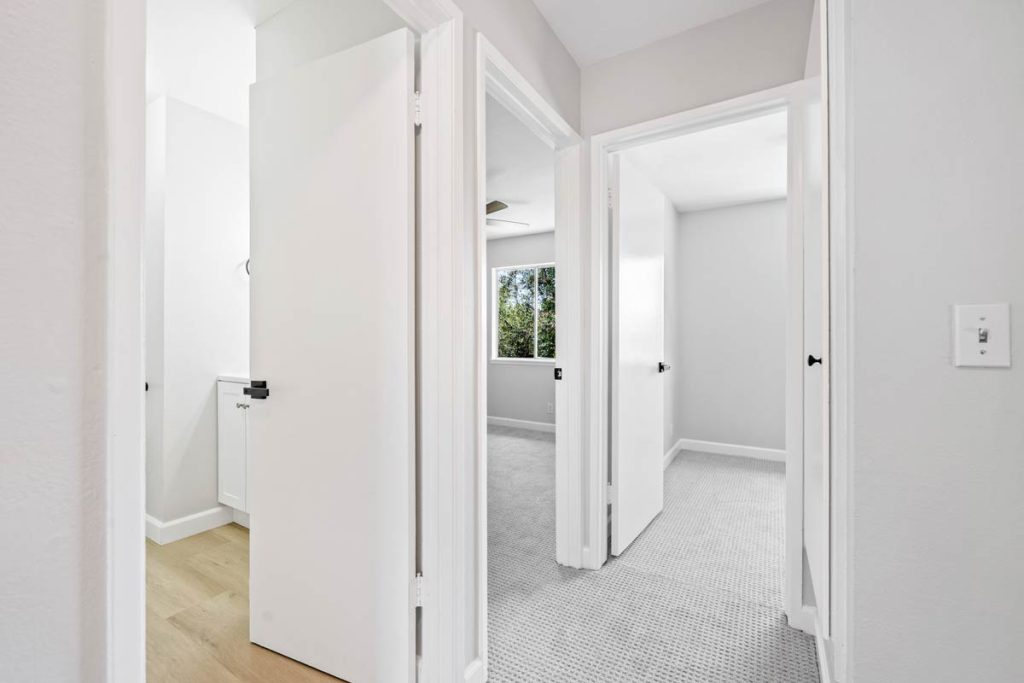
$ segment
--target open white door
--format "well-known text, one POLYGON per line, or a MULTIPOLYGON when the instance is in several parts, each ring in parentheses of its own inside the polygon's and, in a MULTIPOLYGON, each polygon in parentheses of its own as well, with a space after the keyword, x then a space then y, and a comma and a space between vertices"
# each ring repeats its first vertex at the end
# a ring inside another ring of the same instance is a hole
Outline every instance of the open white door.
POLYGON ((828 289, 829 275, 828 243, 823 198, 825 158, 824 154, 823 115, 819 88, 808 88, 806 99, 796 101, 791 107, 791 116, 797 116, 799 136, 794 142, 800 146, 803 185, 804 309, 804 457, 804 540, 819 620, 825 630, 822 636, 827 637, 830 618, 830 504, 829 427, 828 289))
POLYGON ((250 639, 255 643, 346 680, 361 683, 414 680, 415 620, 414 585, 415 536, 414 475, 414 46, 412 33, 403 29, 256 84, 251 89, 252 230, 251 337, 252 406, 249 411, 249 501, 251 514, 250 639), (260 401, 256 381, 265 381, 270 395, 260 401))
POLYGON ((611 430, 611 553, 620 555, 663 509, 663 389, 664 375, 661 365, 664 359, 664 240, 665 198, 626 160, 612 154, 610 158, 611 217, 612 289, 611 391, 612 401, 611 430))

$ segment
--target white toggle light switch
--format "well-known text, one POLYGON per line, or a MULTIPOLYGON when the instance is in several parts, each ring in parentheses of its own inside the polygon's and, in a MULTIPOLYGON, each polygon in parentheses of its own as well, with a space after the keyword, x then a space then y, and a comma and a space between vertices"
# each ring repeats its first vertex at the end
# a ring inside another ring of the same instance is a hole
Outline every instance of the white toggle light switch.
POLYGON ((954 314, 955 365, 970 367, 1010 367, 1010 310, 1008 304, 987 304, 983 305, 956 305, 954 314))

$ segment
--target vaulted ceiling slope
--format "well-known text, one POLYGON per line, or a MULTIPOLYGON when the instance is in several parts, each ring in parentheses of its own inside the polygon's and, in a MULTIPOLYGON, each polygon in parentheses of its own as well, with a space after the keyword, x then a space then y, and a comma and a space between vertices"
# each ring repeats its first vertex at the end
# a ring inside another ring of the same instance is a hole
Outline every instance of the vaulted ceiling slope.
POLYGON ((768 0, 628 0, 533 0, 552 28, 580 66, 587 66, 672 36, 700 25, 712 22, 763 3, 768 0))

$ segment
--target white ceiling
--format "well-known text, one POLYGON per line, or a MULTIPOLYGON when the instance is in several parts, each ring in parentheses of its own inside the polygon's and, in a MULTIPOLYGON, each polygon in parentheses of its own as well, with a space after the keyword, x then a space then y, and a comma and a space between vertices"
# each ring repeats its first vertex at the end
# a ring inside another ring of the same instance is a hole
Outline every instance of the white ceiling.
POLYGON ((668 197, 680 212, 694 211, 782 198, 787 194, 787 116, 785 110, 773 114, 660 141, 627 150, 622 154, 668 197))
POLYGON ((510 205, 507 209, 491 214, 490 218, 521 223, 526 225, 488 221, 487 239, 491 239, 543 232, 554 231, 554 155, 552 150, 496 100, 488 96, 486 104, 486 201, 498 200, 510 205))
POLYGON ((711 22, 753 7, 768 0, 639 0, 534 0, 535 4, 580 66, 586 66, 677 34, 700 25, 711 22))

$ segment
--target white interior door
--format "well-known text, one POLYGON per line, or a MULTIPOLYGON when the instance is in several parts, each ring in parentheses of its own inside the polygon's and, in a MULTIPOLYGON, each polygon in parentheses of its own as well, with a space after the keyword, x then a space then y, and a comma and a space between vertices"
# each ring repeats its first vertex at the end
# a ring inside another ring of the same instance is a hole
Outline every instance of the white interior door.
POLYGON ((250 96, 252 186, 251 377, 267 382, 268 398, 252 397, 249 419, 251 542, 250 593, 250 639, 255 643, 354 683, 412 681, 414 677, 414 470, 414 208, 413 35, 403 29, 252 85, 250 96))
POLYGON ((792 108, 799 121, 800 138, 795 142, 800 145, 803 185, 804 343, 804 444, 804 540, 819 619, 827 626, 829 619, 830 595, 830 507, 828 355, 828 245, 823 197, 824 133, 820 93, 817 88, 810 88, 806 99, 797 101, 792 108))
POLYGON ((610 171, 613 280, 612 285, 612 356, 611 553, 620 555, 663 508, 663 464, 664 374, 659 366, 664 359, 664 236, 665 198, 626 160, 612 154, 610 171))

